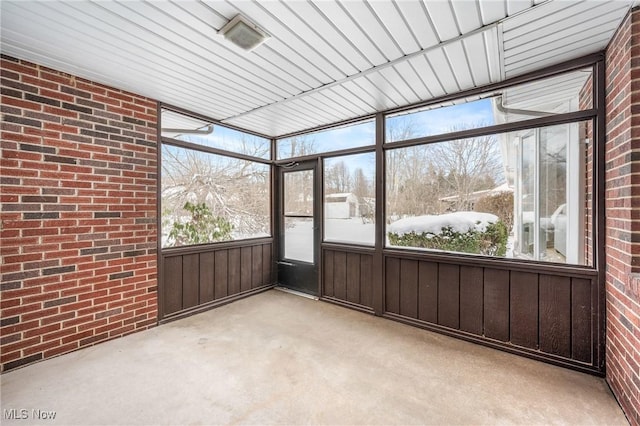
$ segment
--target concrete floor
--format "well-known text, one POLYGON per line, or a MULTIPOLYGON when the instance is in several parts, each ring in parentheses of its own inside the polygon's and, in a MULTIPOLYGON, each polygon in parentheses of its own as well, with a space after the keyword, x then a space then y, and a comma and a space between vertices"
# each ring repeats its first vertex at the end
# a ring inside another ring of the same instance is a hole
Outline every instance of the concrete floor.
POLYGON ((318 301, 273 290, 192 317, 46 361, 2 375, 1 409, 26 410, 28 420, 2 420, 2 425, 53 424, 104 425, 137 424, 443 424, 628 424, 603 379, 559 368, 318 301), (33 419, 34 410, 55 411, 55 421, 33 419))

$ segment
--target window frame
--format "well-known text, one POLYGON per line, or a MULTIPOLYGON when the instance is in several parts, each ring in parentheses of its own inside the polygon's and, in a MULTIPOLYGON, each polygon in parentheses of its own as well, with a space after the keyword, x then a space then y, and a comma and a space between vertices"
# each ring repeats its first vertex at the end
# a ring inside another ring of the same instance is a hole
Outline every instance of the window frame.
POLYGON ((387 232, 386 163, 379 168, 384 172, 380 194, 385 197, 376 203, 382 203, 379 215, 376 219, 382 221, 382 229, 379 243, 382 253, 396 253, 400 255, 414 255, 464 259, 527 265, 536 267, 589 270, 597 270, 602 273, 604 265, 604 206, 600 199, 604 193, 604 167, 602 159, 604 155, 604 85, 603 56, 601 52, 552 67, 479 88, 440 97, 436 99, 386 111, 379 115, 381 133, 381 157, 378 161, 386 162, 386 152, 393 149, 432 144, 453 140, 501 134, 558 125, 591 121, 592 134, 592 155, 591 164, 593 171, 591 178, 590 238, 591 254, 585 252, 585 264, 554 263, 542 260, 493 257, 472 254, 434 251, 407 247, 387 246, 386 241, 387 232), (391 142, 386 141, 386 118, 417 109, 470 97, 478 96, 498 90, 561 75, 583 69, 591 69, 591 108, 571 112, 554 114, 537 118, 470 129, 391 142))
MULTIPOLYGON (((503 267, 517 267, 523 270, 538 271, 542 269, 564 273, 588 273, 597 272, 602 283, 606 263, 604 254, 605 234, 605 209, 603 196, 605 192, 604 166, 606 128, 605 105, 605 53, 601 51, 538 70, 486 85, 403 106, 364 115, 337 122, 287 134, 269 136, 212 120, 208 117, 168 104, 158 103, 158 118, 163 108, 271 140, 271 159, 257 158, 214 148, 191 146, 192 144, 163 137, 158 124, 158 143, 169 143, 271 165, 271 238, 277 246, 276 230, 278 225, 274 221, 275 167, 299 161, 316 160, 328 157, 370 152, 376 152, 376 206, 375 217, 376 227, 374 253, 378 256, 395 255, 425 259, 425 257, 463 264, 503 267), (489 257, 459 253, 433 252, 385 247, 386 229, 385 151, 389 149, 528 129, 591 120, 592 146, 590 190, 590 226, 588 230, 590 253, 585 252, 585 257, 589 259, 585 265, 563 264, 533 260, 489 257), (582 110, 478 128, 393 142, 386 142, 385 120, 387 116, 394 115, 412 110, 472 97, 478 97, 487 93, 580 70, 586 68, 592 69, 591 94, 591 109, 582 110), (277 140, 341 127, 371 119, 375 119, 375 144, 277 160, 277 140)), ((350 246, 342 243, 326 242, 321 238, 320 246, 350 246)), ((161 166, 160 149, 158 149, 158 171, 161 166)), ((371 247, 353 246, 359 249, 369 251, 371 247)), ((160 205, 160 197, 158 188, 158 205, 160 205)))
POLYGON ((200 251, 210 247, 225 247, 235 244, 248 244, 264 240, 272 240, 274 236, 274 213, 273 209, 274 191, 274 171, 273 167, 274 139, 261 134, 225 124, 204 116, 168 104, 158 103, 158 124, 157 128, 158 142, 157 158, 158 168, 157 198, 158 210, 158 251, 164 253, 169 253, 196 250, 200 251), (253 162, 268 166, 269 174, 268 184, 269 192, 269 236, 260 236, 235 240, 221 241, 179 246, 162 247, 162 153, 164 145, 240 160, 253 162), (215 125, 225 127, 251 135, 267 139, 271 142, 269 159, 249 155, 172 138, 162 135, 161 111, 166 110, 193 118, 209 122, 215 125))

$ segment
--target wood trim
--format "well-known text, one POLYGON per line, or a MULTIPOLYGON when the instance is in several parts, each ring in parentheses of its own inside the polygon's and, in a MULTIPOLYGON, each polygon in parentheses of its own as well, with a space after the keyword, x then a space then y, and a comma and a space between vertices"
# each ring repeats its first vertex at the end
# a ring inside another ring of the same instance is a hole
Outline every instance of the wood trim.
POLYGON ((392 249, 386 248, 384 251, 384 257, 394 257, 454 264, 461 265, 490 267, 496 269, 514 270, 526 272, 545 273, 567 276, 579 276, 587 278, 591 278, 599 274, 595 269, 588 267, 546 263, 535 261, 519 260, 508 258, 491 258, 480 256, 450 253, 419 252, 411 249, 392 249))
POLYGON ((274 237, 266 237, 262 238, 236 240, 224 242, 219 242, 207 244, 193 245, 178 247, 162 248, 162 255, 165 257, 179 256, 196 253, 201 253, 211 251, 240 247, 250 246, 273 243, 274 237))
POLYGON ((157 322, 163 324, 188 317, 220 306, 264 292, 274 288, 276 284, 271 284, 256 288, 220 299, 196 306, 192 308, 168 315, 157 322))
POLYGON ((570 369, 589 374, 604 377, 604 371, 596 368, 592 365, 578 362, 572 362, 564 358, 551 354, 547 354, 536 350, 519 347, 510 344, 476 336, 470 333, 419 320, 413 319, 396 314, 386 312, 381 316, 384 318, 452 337, 458 338, 473 343, 500 350, 517 355, 570 369))

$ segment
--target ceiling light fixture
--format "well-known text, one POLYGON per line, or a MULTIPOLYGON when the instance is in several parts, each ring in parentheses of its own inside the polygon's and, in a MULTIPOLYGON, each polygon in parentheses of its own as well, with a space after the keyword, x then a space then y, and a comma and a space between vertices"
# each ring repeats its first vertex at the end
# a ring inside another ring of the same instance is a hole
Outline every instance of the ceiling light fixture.
POLYGON ((223 35, 227 39, 246 51, 250 51, 254 49, 270 38, 270 35, 248 19, 240 14, 238 14, 219 30, 219 34, 223 35))

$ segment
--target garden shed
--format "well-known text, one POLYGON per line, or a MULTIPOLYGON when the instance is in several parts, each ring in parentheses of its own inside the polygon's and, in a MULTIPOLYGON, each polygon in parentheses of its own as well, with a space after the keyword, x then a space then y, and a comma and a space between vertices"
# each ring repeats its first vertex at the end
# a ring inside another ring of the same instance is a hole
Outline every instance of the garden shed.
MULTIPOLYGON (((422 360, 444 335, 455 345, 472 344, 536 361, 541 369, 555 367, 607 384, 631 424, 640 424, 640 121, 640 6, 637 1, 562 0, 322 1, 8 1, 1 8, 2 135, 1 178, 1 355, 3 396, 18 375, 44 370, 53 357, 142 337, 143 333, 156 345, 164 334, 211 317, 214 334, 195 339, 204 349, 211 338, 235 348, 237 335, 248 343, 260 341, 266 358, 290 341, 277 332, 283 322, 307 327, 305 336, 336 327, 335 317, 358 327, 383 319, 384 342, 354 333, 355 328, 304 340, 327 343, 307 352, 337 362, 359 351, 350 344, 405 348, 375 366, 402 369, 395 359, 422 360), (319 310, 296 307, 274 287, 318 300, 319 310), (405 345, 395 337, 425 330, 430 344, 405 345), (252 333, 232 322, 243 317, 254 325, 258 314, 263 325, 252 333)), ((341 423, 329 417, 223 417, 219 422, 264 422, 341 423)), ((260 377, 272 365, 241 359, 233 368, 260 377)), ((444 423, 499 421, 499 413, 484 417, 432 417, 444 423)), ((5 407, 4 420, 19 420, 21 406, 5 407)), ((206 370, 232 388, 235 382, 222 370, 206 370)), ((292 372, 290 384, 323 382, 292 372)), ((399 417, 388 422, 429 422, 424 417, 399 417)), ((365 409, 353 423, 368 422, 365 409)), ((203 420, 178 416, 174 423, 203 420)), ((549 413, 531 421, 550 422, 549 413)), ((395 408, 409 402, 392 398, 395 408)))
POLYGON ((348 219, 361 216, 360 211, 360 204, 358 199, 353 193, 337 193, 333 194, 325 195, 325 214, 328 219, 348 219))

